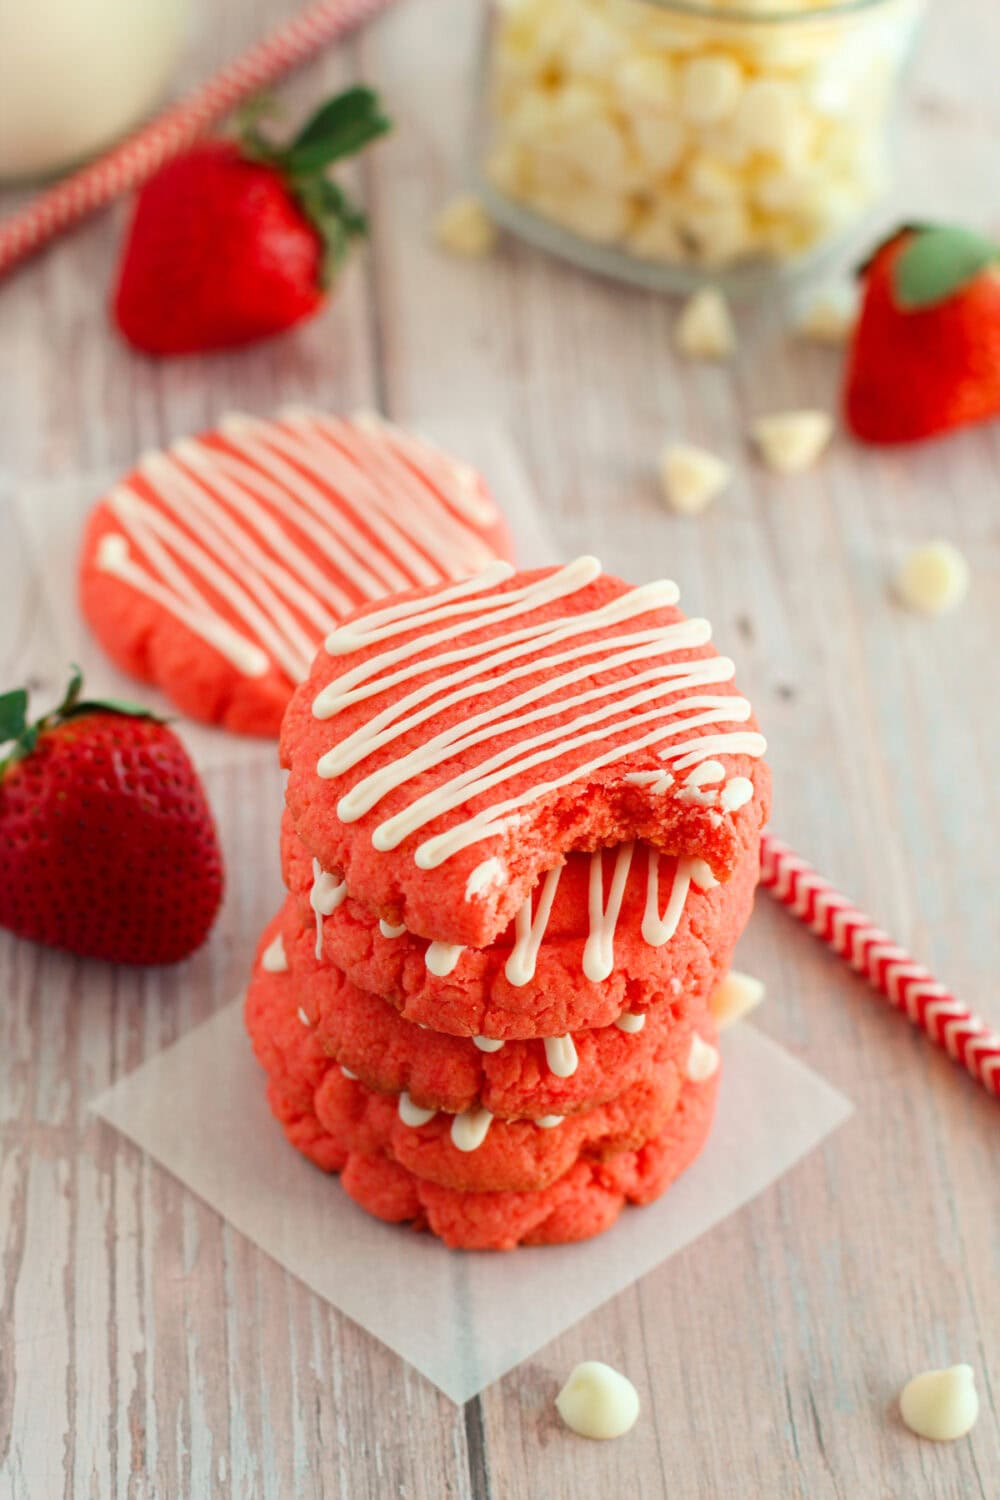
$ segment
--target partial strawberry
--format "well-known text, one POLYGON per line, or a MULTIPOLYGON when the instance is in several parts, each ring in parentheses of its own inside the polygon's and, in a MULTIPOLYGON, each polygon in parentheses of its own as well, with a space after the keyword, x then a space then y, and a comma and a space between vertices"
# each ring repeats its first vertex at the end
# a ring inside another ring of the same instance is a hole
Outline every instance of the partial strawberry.
POLYGON ((920 440, 1000 414, 1000 245, 968 230, 943 226, 905 227, 882 245, 862 272, 865 282, 862 308, 849 353, 844 394, 846 419, 856 436, 870 443, 889 444, 920 440))
POLYGON ((114 317, 121 332, 135 347, 157 356, 240 346, 281 332, 315 313, 324 302, 353 239, 366 233, 366 219, 339 186, 324 174, 332 163, 353 154, 390 128, 373 91, 357 86, 326 102, 288 145, 277 145, 263 135, 256 120, 246 125, 239 140, 221 139, 203 142, 165 165, 140 191, 124 248, 114 300, 114 317))
POLYGON ((0 924, 21 936, 80 954, 120 963, 163 964, 186 958, 204 941, 217 913, 223 892, 223 864, 213 820, 200 782, 180 740, 169 727, 142 708, 114 701, 83 701, 81 675, 75 671, 62 704, 33 724, 28 723, 28 693, 21 688, 0 696, 0 748, 7 747, 6 759, 0 760, 0 924))

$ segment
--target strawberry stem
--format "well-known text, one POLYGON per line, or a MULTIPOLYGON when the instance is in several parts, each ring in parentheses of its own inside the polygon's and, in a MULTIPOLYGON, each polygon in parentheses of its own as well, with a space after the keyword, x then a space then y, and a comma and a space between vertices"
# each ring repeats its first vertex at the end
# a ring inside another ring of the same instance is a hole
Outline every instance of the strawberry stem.
POLYGON ((96 712, 109 712, 137 718, 159 719, 158 715, 143 706, 116 699, 82 700, 83 675, 79 667, 73 663, 69 682, 61 702, 54 708, 33 723, 28 720, 29 691, 21 687, 0 695, 0 746, 13 743, 9 754, 0 761, 0 777, 13 764, 29 755, 35 748, 42 733, 73 718, 96 712))
POLYGON ((346 257, 352 240, 367 233, 366 217, 341 187, 324 174, 332 164, 354 154, 391 129, 391 121, 383 114, 375 92, 359 84, 324 102, 289 143, 282 145, 265 137, 259 127, 263 111, 253 111, 242 126, 241 141, 244 156, 274 169, 286 177, 288 188, 320 236, 324 247, 321 282, 327 285, 346 257))

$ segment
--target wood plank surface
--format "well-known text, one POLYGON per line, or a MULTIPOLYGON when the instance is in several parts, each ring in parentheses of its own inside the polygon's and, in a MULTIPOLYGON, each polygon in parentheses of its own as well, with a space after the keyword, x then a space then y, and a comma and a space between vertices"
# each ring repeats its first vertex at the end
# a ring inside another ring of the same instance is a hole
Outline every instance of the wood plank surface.
MULTIPOLYGON (((244 764, 208 777, 231 875, 224 912, 209 946, 177 972, 112 972, 0 936, 0 1498, 339 1500, 576 1500, 582 1496, 995 1500, 1000 1491, 1000 1117, 994 1104, 762 897, 740 957, 770 988, 759 1024, 856 1101, 853 1121, 767 1193, 461 1410, 302 1287, 86 1111, 89 1098, 229 1000, 242 984, 254 938, 277 904, 278 771, 244 764), (551 1400, 575 1360, 606 1358, 636 1380, 645 1414, 627 1441, 592 1446, 565 1432, 551 1400), (917 1442, 894 1415, 898 1388, 917 1369, 962 1360, 975 1365, 984 1409, 971 1440, 942 1447, 917 1442)), ((289 337, 244 353, 153 364, 112 337, 104 310, 124 205, 65 239, 0 288, 0 654, 4 685, 30 677, 53 692, 45 579, 36 577, 10 499, 16 484, 129 464, 141 449, 206 425, 232 406, 264 413, 295 399, 341 408, 377 404, 401 420, 436 414, 500 423, 517 443, 553 532, 568 556, 585 549, 627 575, 677 577, 688 610, 709 615, 766 727, 776 779, 775 828, 997 1022, 1000 790, 994 759, 1000 723, 993 642, 1000 625, 1000 426, 917 451, 872 455, 841 437, 815 473, 789 481, 764 473, 744 442, 750 416, 786 406, 835 402, 839 355, 790 338, 780 305, 740 311, 741 354, 731 369, 680 364, 670 348, 674 303, 593 279, 510 242, 486 263, 447 261, 428 240, 431 215, 461 180, 478 9, 438 0, 402 0, 359 40, 317 62, 281 91, 293 114, 345 79, 362 76, 383 89, 399 129, 355 175, 373 218, 373 239, 322 318, 289 337), (973 560, 974 591, 959 614, 934 624, 901 613, 886 582, 906 544, 937 534, 954 539, 973 560), (665 515, 656 496, 655 453, 670 435, 707 443, 735 463, 733 490, 696 523, 665 515)), ((908 98, 898 208, 1000 226, 1000 208, 988 202, 1000 139, 1000 14, 990 0, 956 0, 934 8, 908 98)), ((180 84, 194 81, 294 8, 290 0, 216 0, 200 12, 180 84)))

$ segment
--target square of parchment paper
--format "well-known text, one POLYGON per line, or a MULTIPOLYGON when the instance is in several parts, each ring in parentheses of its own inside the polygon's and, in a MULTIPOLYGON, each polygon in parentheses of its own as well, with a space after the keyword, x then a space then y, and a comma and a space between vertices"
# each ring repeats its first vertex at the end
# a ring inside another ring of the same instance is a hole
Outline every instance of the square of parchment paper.
MULTIPOLYGON (((107 658, 83 620, 77 605, 76 572, 78 550, 87 516, 96 499, 121 477, 118 471, 82 474, 56 481, 26 482, 13 487, 19 521, 34 564, 34 575, 21 581, 26 590, 40 583, 40 594, 52 624, 49 646, 39 641, 39 659, 32 664, 36 671, 62 685, 69 662, 78 662, 84 671, 90 696, 138 698, 173 719, 178 725, 194 759, 201 769, 238 762, 273 760, 276 752, 273 740, 237 735, 192 721, 179 714, 157 690, 128 678, 107 658)), ((523 567, 541 566, 557 560, 523 468, 509 437, 501 429, 484 424, 428 419, 411 425, 481 470, 508 521, 518 562, 523 567)))
POLYGON ((752 1027, 743 1025, 723 1038, 724 1074, 716 1122, 703 1155, 657 1204, 625 1210, 611 1231, 582 1244, 498 1253, 449 1252, 438 1240, 370 1218, 329 1178, 293 1151, 267 1109, 263 1077, 243 1032, 241 1002, 233 1003, 102 1095, 91 1106, 284 1267, 408 1361, 458 1404, 464 1402, 765 1189, 842 1122, 852 1110, 846 1098, 752 1027))

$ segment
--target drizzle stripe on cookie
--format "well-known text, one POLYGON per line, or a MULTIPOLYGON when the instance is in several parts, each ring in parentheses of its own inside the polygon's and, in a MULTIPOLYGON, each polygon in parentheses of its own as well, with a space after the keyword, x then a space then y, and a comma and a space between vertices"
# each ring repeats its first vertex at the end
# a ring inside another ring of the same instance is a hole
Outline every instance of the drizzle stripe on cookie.
POLYGON ((668 580, 632 589, 594 610, 527 625, 483 641, 482 632, 580 592, 600 574, 596 559, 584 557, 516 589, 498 588, 511 574, 502 564, 488 567, 477 577, 425 598, 389 605, 331 633, 325 645, 334 657, 390 640, 403 632, 419 632, 403 643, 380 651, 335 678, 314 698, 313 715, 324 721, 352 704, 381 695, 434 667, 434 676, 377 712, 318 759, 317 773, 328 780, 359 766, 383 748, 464 701, 528 676, 537 679, 520 694, 449 725, 415 748, 360 778, 339 798, 337 812, 343 822, 356 821, 389 794, 424 778, 426 772, 483 744, 504 745, 418 796, 374 829, 371 840, 377 850, 392 850, 412 833, 496 787, 592 744, 601 753, 563 774, 532 782, 513 796, 480 810, 416 847, 418 867, 433 869, 459 850, 501 831, 510 815, 560 787, 585 780, 590 773, 649 747, 680 770, 700 765, 716 754, 760 756, 766 747, 759 733, 734 730, 688 738, 691 730, 744 723, 752 715, 748 701, 734 694, 699 693, 696 689, 732 681, 733 662, 717 656, 678 661, 677 654, 708 643, 711 628, 703 620, 685 620, 628 634, 615 629, 626 621, 677 602, 677 587, 668 580), (594 673, 631 667, 649 659, 650 667, 595 684, 594 673), (598 637, 555 655, 546 648, 596 631, 598 637), (518 732, 558 715, 560 723, 518 739, 518 732), (647 734, 622 742, 615 738, 647 724, 655 726, 647 734), (564 691, 586 680, 591 684, 575 694, 564 691), (599 657, 594 664, 579 665, 581 655, 599 657), (554 674, 553 667, 572 661, 569 671, 554 674))
POLYGON ((120 529, 102 535, 95 565, 145 595, 220 653, 242 676, 261 676, 274 666, 293 682, 305 677, 319 638, 341 615, 375 597, 472 573, 494 556, 473 526, 496 522, 496 512, 471 469, 371 417, 352 422, 291 413, 280 423, 233 416, 223 421, 218 437, 180 442, 166 453, 149 455, 139 463, 136 480, 117 486, 106 502, 120 529), (337 576, 329 577, 321 558, 337 576))
MULTIPOLYGON (((604 899, 604 856, 607 851, 599 850, 590 855, 588 914, 589 926, 582 961, 583 975, 596 984, 605 981, 615 970, 614 946, 625 893, 634 865, 634 843, 617 846, 607 903, 604 899)), ((671 878, 671 888, 663 914, 659 911, 660 852, 647 845, 646 899, 640 934, 650 946, 663 947, 676 933, 691 887, 703 892, 719 885, 706 863, 698 858, 677 859, 671 878)), ((533 981, 564 866, 559 865, 546 873, 518 909, 514 919, 514 942, 505 964, 505 977, 513 987, 522 987, 533 981)), ((424 951, 425 968, 436 977, 446 977, 455 972, 466 949, 459 945, 431 940, 424 951)), ((383 937, 392 941, 406 933, 405 925, 393 925, 380 918, 378 927, 383 937)), ((620 1029, 637 1032, 642 1029, 646 1016, 627 1016, 620 1029)), ((483 1051, 496 1050, 502 1043, 473 1038, 483 1051)), ((310 900, 316 912, 318 863, 314 860, 314 885, 310 900)), ((346 889, 342 882, 335 882, 338 906, 346 889)), ((317 957, 321 956, 321 940, 317 933, 317 957)))

